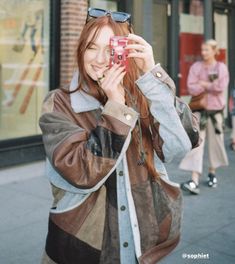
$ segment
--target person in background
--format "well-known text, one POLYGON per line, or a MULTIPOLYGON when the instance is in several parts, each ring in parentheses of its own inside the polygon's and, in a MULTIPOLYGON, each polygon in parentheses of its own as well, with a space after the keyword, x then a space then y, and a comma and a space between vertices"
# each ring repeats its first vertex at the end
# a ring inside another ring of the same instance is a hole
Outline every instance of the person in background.
POLYGON ((188 89, 190 95, 195 96, 206 92, 206 106, 204 110, 195 112, 200 121, 200 135, 202 142, 200 146, 189 152, 181 162, 179 168, 183 170, 191 171, 192 173, 191 179, 181 184, 181 188, 186 191, 188 191, 193 194, 199 194, 200 191, 199 186, 199 179, 203 172, 203 159, 205 140, 207 137, 208 141, 209 165, 209 171, 207 181, 208 187, 216 187, 217 185, 216 169, 219 167, 228 165, 228 160, 224 144, 223 121, 223 110, 226 103, 224 93, 228 87, 229 79, 229 75, 227 67, 224 63, 217 61, 215 57, 218 52, 217 42, 211 39, 202 43, 201 49, 202 61, 195 62, 190 69, 187 81, 188 89))
POLYGON ((235 82, 234 80, 234 85, 232 94, 233 102, 233 106, 231 114, 232 124, 232 129, 231 138, 230 149, 234 151, 235 151, 235 82))

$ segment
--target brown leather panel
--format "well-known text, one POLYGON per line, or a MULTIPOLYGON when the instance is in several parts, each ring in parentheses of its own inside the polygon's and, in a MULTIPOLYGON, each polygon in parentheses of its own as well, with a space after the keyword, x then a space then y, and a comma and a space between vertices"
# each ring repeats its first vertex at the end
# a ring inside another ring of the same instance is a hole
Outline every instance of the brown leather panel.
POLYGON ((82 142, 75 144, 74 143, 71 137, 70 137, 57 147, 54 152, 53 161, 55 167, 61 174, 64 178, 77 187, 82 188, 91 188, 95 186, 103 177, 107 175, 110 170, 115 164, 116 161, 108 158, 105 158, 93 155, 90 150, 86 149, 86 142, 82 142))
POLYGON ((181 195, 181 191, 180 188, 173 186, 165 182, 164 180, 160 179, 161 183, 161 184, 163 187, 165 191, 172 199, 176 200, 179 195, 181 195))
POLYGON ((81 227, 76 235, 77 238, 92 246, 94 248, 101 250, 103 239, 104 226, 105 218, 106 195, 106 189, 104 186, 99 190, 99 195, 96 201, 94 206, 81 227))
POLYGON ((149 180, 145 182, 134 186, 132 186, 132 194, 136 205, 136 209, 137 217, 139 225, 141 241, 141 245, 142 249, 143 252, 150 248, 151 248, 156 245, 158 240, 159 240, 159 224, 157 221, 153 200, 152 191, 151 186, 149 180))
POLYGON ((71 121, 72 121, 78 125, 83 128, 88 132, 96 127, 99 120, 100 120, 101 114, 101 109, 98 109, 91 111, 80 113, 75 113, 71 106, 71 104, 70 95, 66 93, 61 90, 56 90, 56 92, 54 100, 54 111, 59 112, 64 114, 68 117, 70 117, 71 121))
POLYGON ((86 201, 81 204, 80 206, 73 209, 67 212, 57 214, 51 213, 50 214, 50 218, 55 224, 66 232, 70 234, 75 236, 78 232, 85 220, 93 208, 96 202, 99 195, 99 191, 93 193, 88 197, 86 201))
POLYGON ((82 263, 86 263, 99 264, 100 254, 101 252, 90 245, 70 234, 59 227, 55 223, 49 219, 48 228, 48 233, 46 241, 46 245, 45 249, 47 254, 51 259, 57 263, 65 264, 66 263, 73 264, 82 263))
POLYGON ((171 240, 169 240, 154 247, 143 254, 139 259, 139 263, 142 264, 155 264, 161 259, 165 256, 169 254, 177 245, 178 244, 180 239, 180 235, 178 235, 178 236, 171 240))
POLYGON ((103 115, 102 118, 102 126, 115 133, 119 132, 117 133, 120 135, 127 135, 130 130, 130 127, 124 123, 120 121, 114 117, 107 115, 103 115))
POLYGON ((169 236, 171 227, 172 218, 171 214, 168 214, 160 224, 159 222, 159 237, 158 244, 163 242, 167 240, 169 236))

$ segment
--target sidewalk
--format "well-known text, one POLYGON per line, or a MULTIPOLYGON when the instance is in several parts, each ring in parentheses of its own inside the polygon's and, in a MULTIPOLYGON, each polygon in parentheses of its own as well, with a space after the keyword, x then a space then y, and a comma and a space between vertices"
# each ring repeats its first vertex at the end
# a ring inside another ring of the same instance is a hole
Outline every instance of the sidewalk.
MULTIPOLYGON (((234 206, 235 194, 235 152, 227 150, 230 163, 229 167, 219 169, 217 173, 218 177, 218 189, 210 189, 205 185, 207 164, 205 164, 205 174, 201 180, 201 192, 199 196, 193 196, 184 193, 184 214, 182 226, 182 234, 181 241, 177 248, 167 257, 160 262, 160 264, 187 264, 191 263, 214 264, 231 264, 235 263, 235 214, 234 206), (197 256, 188 254, 200 254, 201 259, 188 259, 197 256)), ((48 212, 51 205, 52 199, 50 191, 50 186, 44 175, 44 162, 37 162, 22 166, 18 166, 8 169, 0 170, 0 199, 1 203, 0 226, 0 264, 35 264, 39 263, 44 246, 47 229, 48 212)), ((177 169, 177 164, 171 164, 167 166, 170 178, 178 183, 189 179, 190 174, 177 169)), ((227 132, 226 137, 226 147, 229 143, 229 136, 227 132)))

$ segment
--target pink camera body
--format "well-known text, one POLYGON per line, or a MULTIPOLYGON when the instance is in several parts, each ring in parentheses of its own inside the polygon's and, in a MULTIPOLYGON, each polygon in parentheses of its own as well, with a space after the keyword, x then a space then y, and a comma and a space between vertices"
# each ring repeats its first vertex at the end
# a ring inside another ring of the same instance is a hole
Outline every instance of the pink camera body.
POLYGON ((128 67, 128 61, 127 54, 128 56, 128 51, 124 49, 127 44, 128 44, 128 40, 126 37, 120 36, 115 36, 110 38, 110 60, 109 65, 110 69, 115 63, 120 63, 121 66, 125 66, 125 70, 127 71, 128 67))

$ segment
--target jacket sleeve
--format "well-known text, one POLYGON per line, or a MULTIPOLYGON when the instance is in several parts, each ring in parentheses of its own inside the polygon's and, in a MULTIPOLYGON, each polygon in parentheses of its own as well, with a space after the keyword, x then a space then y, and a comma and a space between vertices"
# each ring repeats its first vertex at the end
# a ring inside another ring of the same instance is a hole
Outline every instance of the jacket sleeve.
POLYGON ((164 162, 169 162, 175 158, 181 159, 191 150, 192 146, 189 138, 181 123, 181 122, 174 105, 174 98, 172 89, 175 89, 174 83, 167 73, 163 70, 158 63, 153 70, 145 74, 139 79, 136 82, 142 92, 146 97, 149 101, 151 115, 154 117, 152 132, 153 142, 153 146, 159 158, 164 162))
POLYGON ((188 91, 190 95, 195 96, 200 94, 205 91, 205 88, 199 84, 199 77, 200 65, 199 63, 201 62, 195 62, 190 68, 189 73, 187 79, 187 83, 188 91))
POLYGON ((41 116, 39 122, 43 135, 43 141, 47 157, 52 165, 60 175, 77 188, 84 189, 94 188, 112 169, 115 169, 116 163, 128 146, 130 141, 130 134, 134 127, 139 114, 131 108, 113 101, 108 101, 104 107, 100 119, 95 128, 88 132, 76 123, 70 115, 65 115, 63 108, 63 103, 57 103, 56 95, 52 93, 45 100, 43 106, 44 111, 41 116))
POLYGON ((223 92, 226 88, 227 89, 229 82, 229 73, 226 65, 225 64, 220 62, 219 65, 218 74, 218 78, 214 80, 206 90, 210 93, 214 93, 214 94, 223 92))

